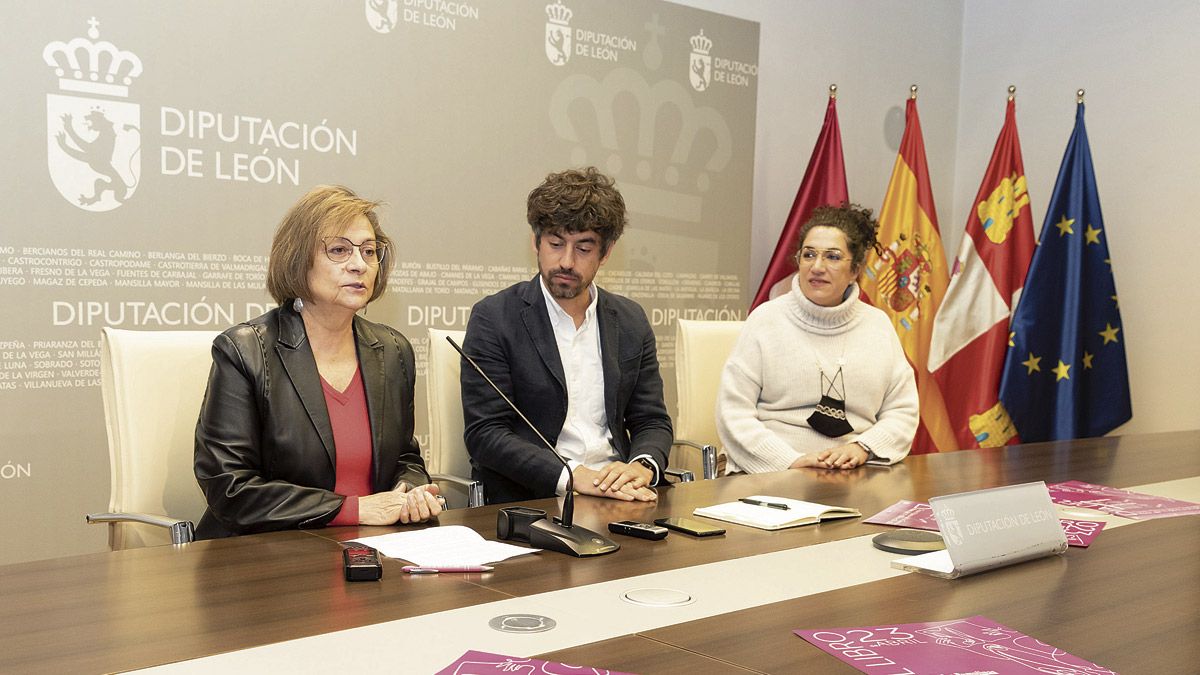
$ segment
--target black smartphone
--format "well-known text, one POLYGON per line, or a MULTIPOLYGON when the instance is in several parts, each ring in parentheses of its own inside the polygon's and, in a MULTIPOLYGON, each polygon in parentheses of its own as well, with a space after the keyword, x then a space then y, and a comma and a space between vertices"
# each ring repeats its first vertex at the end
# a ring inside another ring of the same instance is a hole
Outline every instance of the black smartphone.
POLYGON ((683 517, 668 517, 655 519, 655 524, 674 530, 699 537, 712 536, 725 534, 726 530, 691 518, 683 517))
POLYGON ((624 521, 610 522, 608 526, 609 531, 619 534, 651 540, 662 540, 668 535, 668 531, 664 527, 635 521, 626 520, 624 521))

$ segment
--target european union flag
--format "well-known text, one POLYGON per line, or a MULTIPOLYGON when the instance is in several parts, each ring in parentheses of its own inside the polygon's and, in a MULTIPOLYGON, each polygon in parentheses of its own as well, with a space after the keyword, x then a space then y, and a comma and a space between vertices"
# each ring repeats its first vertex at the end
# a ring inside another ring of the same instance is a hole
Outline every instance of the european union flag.
POLYGON ((1012 335, 1000 386, 1000 398, 1023 442, 1101 436, 1129 420, 1132 415, 1123 328, 1084 119, 1084 103, 1078 103, 1076 123, 1065 152, 1040 237, 1011 326, 1012 335))

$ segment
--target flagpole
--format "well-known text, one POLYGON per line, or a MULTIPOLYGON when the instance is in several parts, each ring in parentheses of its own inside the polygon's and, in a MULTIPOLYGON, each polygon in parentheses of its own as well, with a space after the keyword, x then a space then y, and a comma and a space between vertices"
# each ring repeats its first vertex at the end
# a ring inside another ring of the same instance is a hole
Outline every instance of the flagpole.
POLYGON ((1015 85, 1010 85, 1008 88, 1008 94, 1007 101, 1015 101, 1015 95, 1016 89, 1015 85))
POLYGON ((836 100, 837 96, 837 88, 838 88, 836 84, 831 84, 829 87, 829 98, 835 100, 836 100))
POLYGON ((910 86, 910 99, 915 100, 917 97, 918 85, 914 84, 910 86))
POLYGON ((1084 103, 1085 90, 1081 88, 1077 90, 1076 95, 1077 99, 1077 103, 1080 104, 1084 103))

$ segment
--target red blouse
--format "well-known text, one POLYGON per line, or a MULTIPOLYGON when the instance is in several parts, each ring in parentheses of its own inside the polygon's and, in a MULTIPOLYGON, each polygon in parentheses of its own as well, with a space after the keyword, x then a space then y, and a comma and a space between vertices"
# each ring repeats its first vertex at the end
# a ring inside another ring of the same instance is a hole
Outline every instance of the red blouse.
POLYGON ((342 507, 329 526, 356 525, 359 521, 358 497, 372 494, 371 478, 373 453, 370 423, 364 386, 361 377, 360 370, 356 369, 354 376, 344 392, 339 392, 321 377, 321 381, 334 439, 335 453, 335 493, 346 497, 342 507))

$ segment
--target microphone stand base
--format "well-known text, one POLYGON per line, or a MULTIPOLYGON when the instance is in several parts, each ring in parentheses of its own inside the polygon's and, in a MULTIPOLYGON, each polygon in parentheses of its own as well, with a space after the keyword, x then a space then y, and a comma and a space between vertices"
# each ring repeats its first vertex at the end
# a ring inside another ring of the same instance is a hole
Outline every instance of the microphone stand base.
POLYGON ((530 524, 529 531, 529 544, 533 547, 567 554, 578 557, 587 557, 607 554, 619 550, 620 546, 606 537, 578 525, 567 527, 547 519, 542 519, 530 524))

